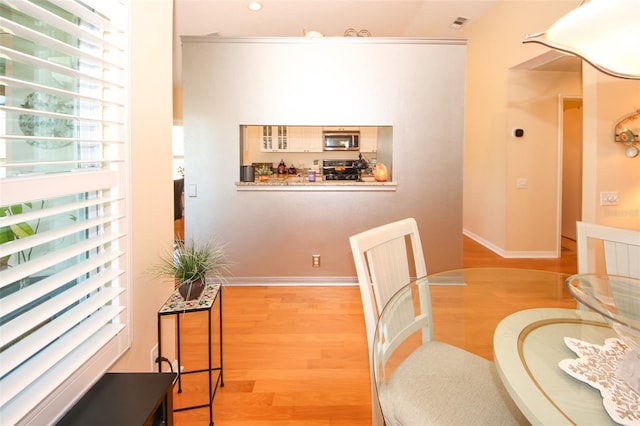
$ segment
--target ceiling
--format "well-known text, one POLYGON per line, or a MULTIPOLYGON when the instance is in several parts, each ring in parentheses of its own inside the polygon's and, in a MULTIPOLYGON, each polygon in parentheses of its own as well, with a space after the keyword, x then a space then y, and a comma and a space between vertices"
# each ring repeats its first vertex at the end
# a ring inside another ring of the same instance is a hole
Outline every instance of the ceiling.
POLYGON ((316 30, 327 36, 343 36, 347 29, 367 30, 375 37, 443 37, 464 38, 462 31, 470 26, 499 0, 303 0, 261 0, 264 8, 256 13, 248 9, 249 0, 174 0, 175 7, 174 86, 180 86, 180 70, 181 58, 180 35, 205 35, 216 33, 222 36, 258 36, 262 37, 303 36, 303 30, 316 30), (462 29, 454 29, 449 26, 460 16, 468 19, 462 29))
MULTIPOLYGON (((374 37, 392 37, 465 38, 465 30, 470 27, 496 3, 508 0, 261 0, 263 9, 255 13, 248 8, 249 0, 174 0, 175 14, 174 53, 174 87, 181 87, 181 49, 180 36, 185 35, 199 36, 213 34, 224 36, 253 37, 301 37, 304 30, 316 30, 328 37, 342 37, 347 29, 366 30, 374 37), (462 28, 452 28, 451 24, 459 17, 468 18, 462 28)), ((581 60, 574 56, 552 51, 519 65, 514 68, 548 71, 567 71, 580 72, 581 60)))

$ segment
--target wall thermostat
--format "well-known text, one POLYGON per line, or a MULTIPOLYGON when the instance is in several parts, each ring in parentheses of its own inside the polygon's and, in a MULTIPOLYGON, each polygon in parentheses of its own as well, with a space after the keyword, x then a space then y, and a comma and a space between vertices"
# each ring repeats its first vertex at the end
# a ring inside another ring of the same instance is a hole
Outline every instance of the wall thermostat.
POLYGON ((513 129, 513 136, 516 137, 523 137, 524 133, 524 130, 520 128, 515 128, 517 129, 513 129))

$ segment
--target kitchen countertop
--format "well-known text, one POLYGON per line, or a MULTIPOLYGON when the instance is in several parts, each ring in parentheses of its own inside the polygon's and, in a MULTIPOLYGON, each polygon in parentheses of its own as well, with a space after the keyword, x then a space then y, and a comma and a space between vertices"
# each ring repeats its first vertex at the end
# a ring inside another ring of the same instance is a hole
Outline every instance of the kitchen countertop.
POLYGON ((363 182, 354 181, 326 180, 317 179, 316 182, 309 182, 306 177, 294 176, 282 177, 284 178, 272 177, 269 181, 263 182, 257 180, 253 182, 235 182, 238 191, 337 191, 395 191, 397 187, 397 183, 393 182, 376 182, 373 177, 363 177, 363 182))

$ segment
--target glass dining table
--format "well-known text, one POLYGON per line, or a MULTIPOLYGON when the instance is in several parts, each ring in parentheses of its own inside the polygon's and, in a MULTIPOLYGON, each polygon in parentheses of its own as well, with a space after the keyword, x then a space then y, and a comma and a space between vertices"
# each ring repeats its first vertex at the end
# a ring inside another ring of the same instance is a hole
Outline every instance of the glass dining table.
POLYGON ((566 343, 565 338, 571 338, 603 346, 606 339, 615 337, 616 333, 605 323, 599 314, 583 310, 548 308, 540 308, 521 311, 510 315, 500 322, 494 334, 494 354, 497 371, 508 392, 522 412, 532 424, 559 425, 583 424, 598 425, 616 425, 603 406, 603 398, 597 389, 571 376, 559 366, 561 361, 574 359, 578 357, 566 343))
POLYGON ((570 376, 558 367, 558 361, 577 356, 564 344, 563 337, 570 336, 601 344, 606 338, 615 336, 615 332, 607 325, 599 314, 577 309, 577 302, 564 286, 569 274, 536 270, 507 268, 468 268, 432 274, 409 284, 398 291, 388 303, 401 298, 414 297, 420 287, 428 282, 436 340, 451 344, 495 361, 499 375, 509 393, 528 420, 534 424, 615 424, 604 409, 598 390, 570 376))
POLYGON ((563 285, 568 274, 540 270, 509 268, 482 267, 451 270, 428 275, 434 323, 435 339, 459 347, 493 361, 493 334, 500 321, 514 312, 534 308, 546 307, 576 309, 577 303, 563 285))
POLYGON ((523 310, 510 315, 501 321, 494 334, 494 354, 497 371, 509 393, 520 409, 533 424, 606 424, 640 425, 640 404, 639 379, 640 353, 637 349, 640 341, 640 280, 622 276, 590 274, 576 274, 566 279, 566 286, 575 299, 588 308, 578 310, 545 308, 523 310))

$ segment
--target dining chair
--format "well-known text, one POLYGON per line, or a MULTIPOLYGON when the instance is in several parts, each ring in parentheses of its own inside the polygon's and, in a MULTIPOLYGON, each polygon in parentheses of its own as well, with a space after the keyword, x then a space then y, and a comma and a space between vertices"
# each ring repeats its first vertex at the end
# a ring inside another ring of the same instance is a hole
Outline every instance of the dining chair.
POLYGON ((428 286, 420 293, 417 313, 403 304, 394 307, 385 307, 394 294, 415 278, 426 276, 427 271, 417 224, 412 217, 371 229, 350 237, 350 243, 355 263, 363 306, 369 351, 373 425, 472 424, 526 424, 526 421, 502 386, 493 363, 483 358, 448 344, 434 341, 430 296, 428 286), (405 338, 412 336, 415 330, 419 333, 420 345, 403 359, 390 377, 382 373, 389 370, 383 364, 392 359, 392 355, 405 338), (383 345, 376 338, 376 327, 386 333, 377 333, 389 344, 383 345))
MULTIPOLYGON (((640 278, 640 230, 635 230, 589 223, 578 221, 576 238, 577 256, 577 270, 578 274, 593 273, 624 276, 634 278, 640 278)), ((578 309, 587 310, 586 306, 581 303, 577 302, 578 309)))
POLYGON ((577 249, 577 270, 578 274, 589 273, 599 273, 624 276, 635 278, 640 278, 640 230, 635 230, 588 223, 577 221, 576 245, 577 249))

